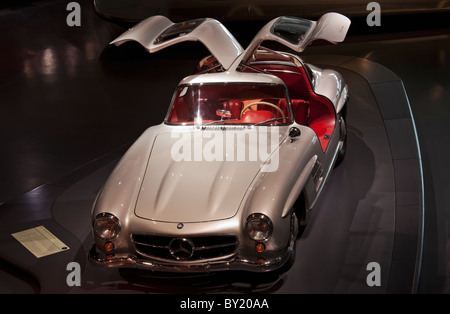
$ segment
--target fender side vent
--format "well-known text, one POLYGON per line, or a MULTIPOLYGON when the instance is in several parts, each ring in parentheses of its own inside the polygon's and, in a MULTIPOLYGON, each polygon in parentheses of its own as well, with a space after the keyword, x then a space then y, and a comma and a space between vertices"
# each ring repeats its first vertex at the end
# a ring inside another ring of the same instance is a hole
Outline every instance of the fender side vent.
POLYGON ((320 162, 318 161, 316 161, 316 162, 311 173, 312 179, 317 191, 319 187, 323 180, 323 169, 320 162))

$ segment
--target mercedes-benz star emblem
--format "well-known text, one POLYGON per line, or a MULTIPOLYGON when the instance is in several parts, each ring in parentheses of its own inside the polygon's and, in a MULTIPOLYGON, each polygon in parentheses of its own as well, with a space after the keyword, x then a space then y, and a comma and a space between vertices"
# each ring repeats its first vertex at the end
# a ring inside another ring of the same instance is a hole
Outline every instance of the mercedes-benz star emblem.
POLYGON ((194 250, 194 246, 193 242, 188 239, 184 238, 176 238, 172 239, 169 245, 170 254, 176 259, 179 260, 186 260, 193 256, 194 250))

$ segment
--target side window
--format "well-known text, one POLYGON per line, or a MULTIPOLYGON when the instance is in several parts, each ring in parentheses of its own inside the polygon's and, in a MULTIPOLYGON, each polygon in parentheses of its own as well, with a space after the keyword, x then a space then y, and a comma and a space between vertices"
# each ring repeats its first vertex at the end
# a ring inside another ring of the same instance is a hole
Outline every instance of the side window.
POLYGON ((168 118, 168 122, 171 123, 177 123, 185 121, 189 118, 189 114, 184 97, 187 91, 187 87, 182 87, 177 90, 177 91, 174 97, 173 105, 169 114, 168 118))
POLYGON ((171 39, 188 34, 191 32, 206 20, 205 18, 200 18, 202 19, 197 19, 189 21, 178 23, 175 24, 168 28, 155 39, 154 44, 160 44, 171 39))
POLYGON ((296 18, 286 17, 282 17, 272 26, 271 31, 273 34, 289 42, 289 43, 297 45, 303 41, 305 35, 312 25, 312 21, 296 18))

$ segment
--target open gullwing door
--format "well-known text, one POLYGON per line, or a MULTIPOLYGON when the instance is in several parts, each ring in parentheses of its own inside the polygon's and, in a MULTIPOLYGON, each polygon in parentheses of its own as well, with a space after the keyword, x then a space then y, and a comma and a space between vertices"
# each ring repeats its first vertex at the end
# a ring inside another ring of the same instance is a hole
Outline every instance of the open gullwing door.
POLYGON ((284 16, 273 19, 260 30, 246 49, 243 56, 242 61, 246 62, 258 48, 263 41, 276 41, 298 52, 302 52, 312 41, 322 39, 334 43, 342 42, 345 38, 351 23, 350 19, 343 15, 334 12, 330 12, 323 15, 319 20, 315 21, 294 17, 290 17, 284 16))
POLYGON ((110 43, 118 46, 129 41, 135 41, 141 44, 148 52, 152 53, 181 42, 188 41, 201 41, 216 59, 217 59, 224 69, 228 69, 236 59, 244 50, 230 32, 218 21, 210 18, 202 18, 178 23, 174 23, 164 16, 153 16, 144 20, 115 39, 110 43))
POLYGON ((148 52, 152 53, 181 42, 188 41, 201 41, 222 66, 226 70, 230 69, 235 60, 241 55, 240 61, 247 62, 263 41, 270 40, 276 41, 298 52, 302 52, 312 41, 320 39, 335 43, 342 42, 345 38, 351 22, 346 16, 332 12, 323 15, 319 20, 315 21, 294 17, 283 16, 274 19, 268 23, 259 31, 245 51, 234 37, 219 21, 209 18, 201 18, 179 23, 175 23, 163 16, 153 16, 144 20, 115 39, 110 43, 118 46, 129 41, 135 41, 141 44, 148 52))

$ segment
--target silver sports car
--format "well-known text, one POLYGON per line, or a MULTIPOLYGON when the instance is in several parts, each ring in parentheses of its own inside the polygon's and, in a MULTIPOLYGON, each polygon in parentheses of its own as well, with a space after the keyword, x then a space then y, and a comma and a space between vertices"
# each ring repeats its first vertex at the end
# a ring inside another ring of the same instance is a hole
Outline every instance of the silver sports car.
POLYGON ((208 17, 175 24, 162 15, 148 18, 118 37, 112 44, 119 45, 128 41, 137 41, 151 53, 183 41, 201 41, 212 54, 201 60, 194 74, 183 79, 175 90, 166 118, 162 124, 148 128, 124 155, 97 196, 92 212, 92 225, 95 242, 89 254, 90 260, 99 265, 110 267, 136 267, 159 271, 194 272, 229 270, 242 270, 258 272, 275 270, 293 258, 298 229, 305 224, 332 170, 344 157, 346 139, 345 106, 348 96, 348 88, 339 72, 304 63, 296 54, 270 50, 261 46, 262 41, 275 41, 297 52, 302 52, 313 40, 322 39, 334 43, 343 41, 350 24, 350 19, 337 13, 326 13, 317 22, 293 17, 280 17, 272 20, 261 29, 245 50, 220 22, 208 17))

